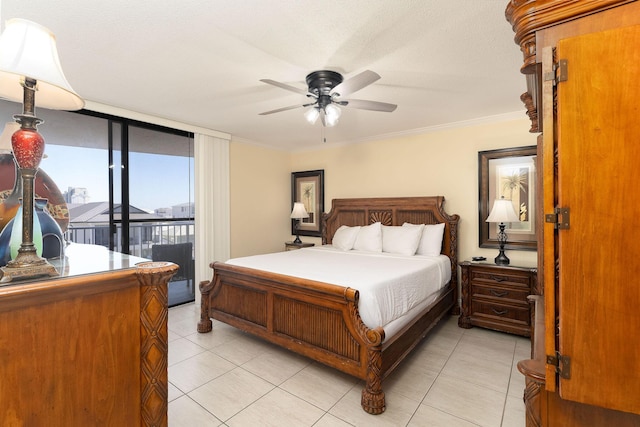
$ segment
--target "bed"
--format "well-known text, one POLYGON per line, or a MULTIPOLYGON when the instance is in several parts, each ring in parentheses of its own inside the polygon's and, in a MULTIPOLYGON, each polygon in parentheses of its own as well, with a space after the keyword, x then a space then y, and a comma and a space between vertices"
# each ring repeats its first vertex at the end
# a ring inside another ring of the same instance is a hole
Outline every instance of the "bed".
POLYGON ((212 319, 216 319, 365 381, 361 402, 362 408, 370 414, 381 414, 385 409, 385 397, 381 383, 401 362, 439 320, 446 314, 458 314, 457 281, 457 237, 458 215, 449 215, 443 210, 444 196, 423 197, 334 199, 329 213, 322 214, 322 245, 330 245, 339 228, 369 226, 379 223, 383 226, 401 226, 405 224, 444 224, 441 253, 447 257, 450 268, 449 280, 428 304, 414 307, 410 318, 405 318, 389 337, 383 326, 368 327, 361 317, 359 308, 360 290, 311 279, 233 264, 233 260, 212 263, 213 280, 200 282, 201 302, 201 317, 197 331, 203 333, 212 331, 212 319))

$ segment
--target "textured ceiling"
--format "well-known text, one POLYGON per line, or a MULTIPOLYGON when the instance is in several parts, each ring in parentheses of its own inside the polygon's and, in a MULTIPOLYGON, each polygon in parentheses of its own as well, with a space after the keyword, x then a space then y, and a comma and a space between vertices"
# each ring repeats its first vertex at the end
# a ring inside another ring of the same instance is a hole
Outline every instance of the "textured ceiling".
POLYGON ((505 0, 188 0, 174 1, 0 0, 1 29, 8 18, 25 18, 46 26, 56 34, 60 58, 67 80, 84 99, 232 134, 235 140, 253 142, 287 150, 305 149, 322 143, 322 127, 305 122, 301 108, 261 117, 258 113, 308 101, 304 96, 262 83, 259 79, 271 79, 305 89, 304 77, 313 70, 328 69, 339 71, 347 79, 365 70, 373 70, 382 77, 374 84, 354 93, 352 97, 398 104, 396 112, 386 113, 344 108, 338 126, 324 129, 327 144, 361 141, 421 131, 434 127, 496 115, 525 113, 518 96, 526 90, 524 77, 518 71, 523 60, 504 15, 505 0))

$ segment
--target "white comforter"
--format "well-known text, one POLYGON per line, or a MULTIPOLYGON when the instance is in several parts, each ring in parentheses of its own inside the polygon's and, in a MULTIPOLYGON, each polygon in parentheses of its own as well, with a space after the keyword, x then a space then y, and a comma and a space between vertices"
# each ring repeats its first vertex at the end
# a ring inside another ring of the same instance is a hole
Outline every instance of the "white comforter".
POLYGON ((434 300, 439 290, 451 279, 451 269, 449 257, 442 255, 436 257, 422 256, 407 256, 385 253, 375 253, 359 251, 344 252, 327 245, 297 250, 231 259, 226 263, 241 266, 353 288, 358 290, 360 295, 359 306, 360 316, 366 325, 372 328, 389 324, 428 299, 434 300))

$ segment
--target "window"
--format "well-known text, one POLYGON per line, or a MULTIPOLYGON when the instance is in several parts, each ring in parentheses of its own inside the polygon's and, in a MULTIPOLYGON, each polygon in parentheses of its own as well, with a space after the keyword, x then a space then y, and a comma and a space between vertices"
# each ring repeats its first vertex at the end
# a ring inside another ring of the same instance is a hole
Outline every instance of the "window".
MULTIPOLYGON (((65 237, 70 242, 102 245, 116 251, 152 259, 152 245, 194 243, 194 178, 193 135, 185 132, 107 115, 85 111, 73 112, 38 109, 35 114, 45 122, 38 127, 46 142, 45 156, 40 166, 58 187, 38 196, 65 203, 69 210, 69 222, 65 237)), ((21 104, 0 100, 0 113, 10 122, 13 115, 21 113, 21 104)), ((170 305, 194 300, 193 277, 184 295, 172 301, 172 291, 170 286, 170 305)), ((13 182, 0 182, 0 191, 13 189, 13 182)))

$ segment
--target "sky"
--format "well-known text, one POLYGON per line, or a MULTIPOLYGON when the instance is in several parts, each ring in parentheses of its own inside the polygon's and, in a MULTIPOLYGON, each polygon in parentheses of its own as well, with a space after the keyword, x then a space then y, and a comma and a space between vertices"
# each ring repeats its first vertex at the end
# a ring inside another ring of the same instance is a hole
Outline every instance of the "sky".
MULTIPOLYGON (((130 197, 131 205, 149 211, 162 207, 168 207, 193 201, 193 181, 188 178, 193 176, 193 159, 177 156, 141 153, 130 153, 130 197)), ((52 178, 62 194, 72 187, 88 188, 89 202, 108 201, 108 155, 107 150, 47 144, 45 151, 47 158, 43 159, 39 167, 52 178)), ((116 177, 115 185, 118 189, 121 181, 116 177)), ((121 201, 117 196, 116 201, 121 201)))

